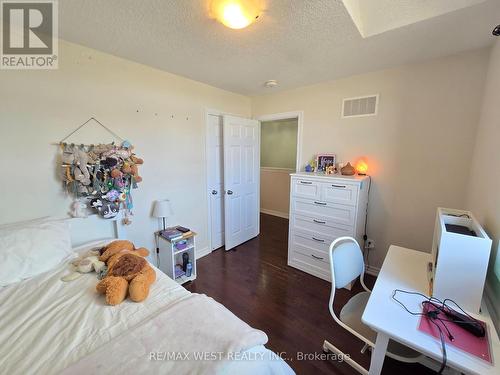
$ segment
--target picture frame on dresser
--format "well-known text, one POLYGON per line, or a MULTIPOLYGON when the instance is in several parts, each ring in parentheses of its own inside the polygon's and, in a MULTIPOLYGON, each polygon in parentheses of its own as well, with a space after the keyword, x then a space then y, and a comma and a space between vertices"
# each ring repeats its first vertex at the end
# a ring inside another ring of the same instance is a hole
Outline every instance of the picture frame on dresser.
POLYGON ((369 176, 356 176, 328 175, 317 173, 297 172, 291 174, 288 261, 288 265, 325 280, 331 281, 329 258, 329 246, 332 241, 341 236, 348 236, 353 237, 362 244, 365 230, 366 211, 368 204, 368 196, 369 176))
POLYGON ((336 163, 336 155, 331 153, 323 153, 321 154, 317 154, 316 159, 316 165, 317 171, 324 172, 325 172, 327 167, 331 166, 335 167, 336 163))

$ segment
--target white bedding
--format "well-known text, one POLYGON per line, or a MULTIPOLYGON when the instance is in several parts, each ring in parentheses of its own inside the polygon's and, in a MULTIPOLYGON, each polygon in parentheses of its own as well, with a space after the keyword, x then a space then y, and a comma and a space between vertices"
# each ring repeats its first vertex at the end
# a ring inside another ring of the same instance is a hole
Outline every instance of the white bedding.
MULTIPOLYGON (((142 303, 134 303, 127 300, 115 307, 105 306, 103 298, 97 295, 95 291, 96 277, 93 273, 85 275, 69 283, 60 282, 60 277, 68 272, 68 266, 64 265, 54 270, 25 281, 5 287, 0 289, 0 368, 2 373, 11 374, 48 374, 59 373, 70 365, 74 365, 100 348, 104 350, 122 334, 146 323, 173 302, 188 298, 191 294, 157 269, 157 282, 153 285, 148 299, 142 303)), ((217 372, 226 373, 290 374, 294 372, 287 365, 262 346, 257 346, 248 351, 254 353, 261 353, 254 357, 262 360, 243 360, 226 363, 224 367, 219 367, 217 372)), ((120 363, 121 355, 113 356, 111 352, 107 361, 120 363)), ((194 321, 191 328, 196 329, 194 321)), ((154 332, 150 333, 154 341, 154 332)))

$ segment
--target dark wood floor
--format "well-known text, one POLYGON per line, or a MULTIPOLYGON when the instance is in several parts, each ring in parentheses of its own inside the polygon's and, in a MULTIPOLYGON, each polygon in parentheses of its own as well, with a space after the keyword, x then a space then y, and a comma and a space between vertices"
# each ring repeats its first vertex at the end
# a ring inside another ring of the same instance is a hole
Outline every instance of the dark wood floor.
MULTIPOLYGON (((267 333, 269 341, 266 347, 275 352, 280 353, 284 352, 288 363, 298 374, 357 374, 348 364, 325 360, 298 360, 298 352, 304 353, 321 354, 323 341, 327 339, 345 353, 349 353, 357 362, 368 368, 370 356, 368 351, 364 354, 359 353, 364 344, 334 322, 328 311, 330 283, 300 271, 287 265, 288 220, 264 214, 261 217, 261 235, 229 252, 219 249, 200 259, 197 264, 198 274, 196 281, 185 285, 188 290, 199 293, 205 293, 224 305, 240 318, 252 326, 267 333)), ((405 364, 386 358, 383 371, 384 374, 432 374, 433 372, 422 366, 405 364)), ((361 288, 358 281, 351 292, 343 289, 336 294, 335 309, 337 312, 347 300, 361 288)), ((368 276, 364 278, 370 288, 374 282, 374 277, 368 276)))

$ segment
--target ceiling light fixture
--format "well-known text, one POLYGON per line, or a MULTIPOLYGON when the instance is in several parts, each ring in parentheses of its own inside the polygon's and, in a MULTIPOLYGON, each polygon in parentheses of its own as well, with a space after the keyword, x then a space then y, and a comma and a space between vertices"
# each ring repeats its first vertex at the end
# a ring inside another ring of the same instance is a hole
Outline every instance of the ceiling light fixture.
POLYGON ((278 82, 275 80, 269 80, 265 82, 264 85, 267 88, 273 88, 277 86, 278 86, 278 82))
POLYGON ((227 27, 234 29, 241 29, 247 27, 259 17, 261 11, 260 2, 259 0, 212 0, 210 10, 213 17, 214 17, 227 27))

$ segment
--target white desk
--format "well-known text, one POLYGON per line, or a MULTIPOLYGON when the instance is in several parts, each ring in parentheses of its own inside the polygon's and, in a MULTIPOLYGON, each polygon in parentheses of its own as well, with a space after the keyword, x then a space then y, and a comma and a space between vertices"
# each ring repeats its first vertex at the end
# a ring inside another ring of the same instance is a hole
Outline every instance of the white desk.
MULTIPOLYGON (((369 375, 380 375, 389 339, 395 340, 440 362, 442 358, 442 350, 440 341, 418 330, 420 316, 414 316, 405 311, 400 305, 391 298, 394 289, 420 292, 428 295, 427 265, 430 260, 430 254, 395 246, 391 246, 386 257, 362 317, 363 322, 377 332, 376 344, 372 354, 369 375)), ((481 315, 470 314, 487 322, 493 358, 493 365, 461 351, 447 344, 447 365, 466 374, 473 374, 484 375, 500 373, 500 343, 497 335, 485 306, 483 306, 481 315)), ((407 306, 410 311, 421 311, 421 302, 423 298, 419 296, 399 294, 398 298, 407 306)))

